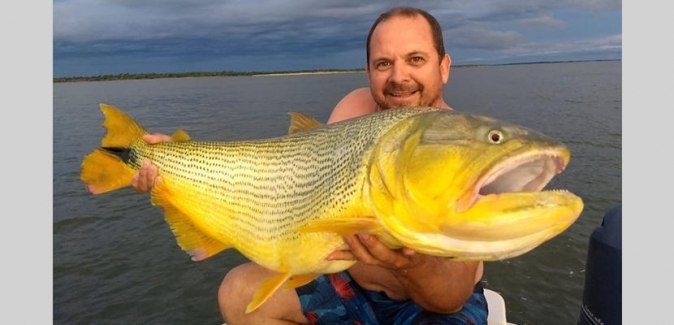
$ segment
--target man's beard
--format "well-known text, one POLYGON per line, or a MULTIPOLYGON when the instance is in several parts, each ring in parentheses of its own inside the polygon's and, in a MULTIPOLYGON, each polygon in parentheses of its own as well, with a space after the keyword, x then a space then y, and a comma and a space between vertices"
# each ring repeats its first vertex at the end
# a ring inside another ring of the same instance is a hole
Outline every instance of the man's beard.
MULTIPOLYGON (((393 82, 388 82, 383 91, 383 97, 373 96, 376 102, 381 109, 392 109, 405 107, 418 106, 422 106, 424 103, 414 103, 394 101, 386 101, 386 95, 393 94, 395 95, 400 94, 404 94, 409 95, 415 92, 423 93, 424 86, 416 83, 410 84, 401 84, 393 82)), ((422 100, 424 98, 419 98, 422 100)))

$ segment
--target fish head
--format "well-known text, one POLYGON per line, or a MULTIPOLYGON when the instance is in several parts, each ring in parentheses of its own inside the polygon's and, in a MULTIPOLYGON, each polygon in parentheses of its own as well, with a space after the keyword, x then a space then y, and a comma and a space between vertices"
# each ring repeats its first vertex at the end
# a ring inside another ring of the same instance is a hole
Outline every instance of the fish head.
POLYGON ((451 257, 463 260, 493 260, 517 256, 532 249, 567 229, 579 216, 583 208, 582 199, 566 190, 543 191, 550 181, 567 167, 571 156, 566 146, 538 132, 491 118, 445 110, 416 115, 404 120, 389 131, 378 146, 370 173, 370 195, 377 214, 384 223, 384 228, 404 246, 417 248, 420 252, 451 257))

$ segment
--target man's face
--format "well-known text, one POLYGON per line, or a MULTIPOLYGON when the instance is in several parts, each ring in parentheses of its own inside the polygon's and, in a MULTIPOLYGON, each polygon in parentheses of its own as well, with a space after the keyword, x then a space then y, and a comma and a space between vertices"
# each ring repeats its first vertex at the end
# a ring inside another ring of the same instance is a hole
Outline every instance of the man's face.
POLYGON ((370 45, 370 58, 366 69, 372 94, 377 104, 383 109, 387 109, 417 106, 439 106, 443 103, 442 96, 443 85, 448 81, 450 60, 447 54, 441 61, 433 43, 431 28, 428 22, 420 15, 413 18, 403 17, 393 17, 380 23, 375 29, 372 35, 370 45))

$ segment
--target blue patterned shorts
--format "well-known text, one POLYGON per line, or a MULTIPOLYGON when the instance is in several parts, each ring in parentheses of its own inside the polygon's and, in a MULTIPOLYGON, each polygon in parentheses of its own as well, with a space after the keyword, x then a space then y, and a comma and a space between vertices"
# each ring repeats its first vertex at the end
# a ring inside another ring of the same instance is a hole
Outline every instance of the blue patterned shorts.
POLYGON ((461 311, 451 314, 438 314, 425 311, 411 300, 392 300, 382 293, 363 289, 349 276, 348 272, 344 271, 339 273, 323 275, 310 283, 301 287, 296 288, 303 312, 311 324, 324 324, 328 325, 341 324, 376 325, 381 324, 406 325, 445 324, 458 324, 487 325, 488 306, 481 286, 478 282, 475 288, 474 293, 466 302, 461 311))

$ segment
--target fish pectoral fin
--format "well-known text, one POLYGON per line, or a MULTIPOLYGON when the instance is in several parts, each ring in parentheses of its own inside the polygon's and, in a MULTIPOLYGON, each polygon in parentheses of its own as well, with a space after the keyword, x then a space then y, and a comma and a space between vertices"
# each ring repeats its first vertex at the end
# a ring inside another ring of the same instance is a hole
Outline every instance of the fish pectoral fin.
POLYGON ((292 275, 288 272, 279 275, 268 278, 261 284, 253 298, 253 299, 248 305, 246 309, 246 313, 249 313, 255 310, 259 307, 275 293, 292 275))
POLYGON ((284 284, 284 289, 288 290, 297 288, 298 287, 302 286, 312 281, 320 276, 320 274, 305 274, 303 275, 297 275, 290 277, 288 281, 284 284))
POLYGON ((172 141, 175 142, 182 142, 191 141, 191 138, 187 132, 181 129, 179 129, 175 131, 172 136, 172 141))
POLYGON ((204 232, 194 223, 192 219, 177 208, 171 201, 171 193, 163 180, 154 186, 151 195, 152 204, 162 207, 165 214, 165 219, 174 235, 179 246, 190 255, 193 261, 202 261, 232 246, 215 239, 204 232))
POLYGON ((320 127, 324 124, 315 119, 298 112, 290 112, 288 113, 291 117, 291 122, 288 130, 288 134, 292 134, 303 131, 309 130, 315 128, 320 127))
POLYGON ((332 219, 312 220, 294 230, 298 232, 329 232, 338 234, 344 236, 354 235, 360 232, 366 233, 377 234, 381 233, 383 229, 375 219, 371 218, 334 218, 332 219))

